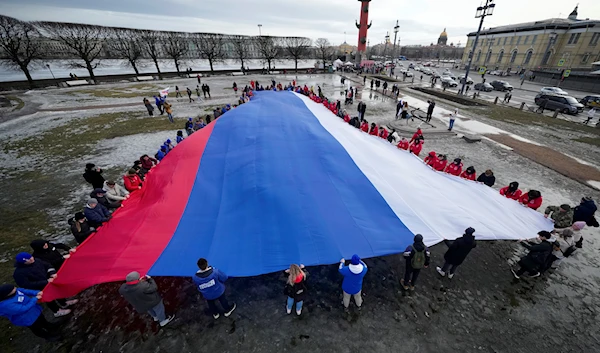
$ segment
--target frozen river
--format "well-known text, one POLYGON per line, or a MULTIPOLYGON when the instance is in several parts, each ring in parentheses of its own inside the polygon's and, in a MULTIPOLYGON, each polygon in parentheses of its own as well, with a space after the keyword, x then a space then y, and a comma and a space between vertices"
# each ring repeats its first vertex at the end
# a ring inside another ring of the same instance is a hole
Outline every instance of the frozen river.
MULTIPOLYGON (((39 79, 50 79, 54 77, 59 78, 69 78, 69 72, 81 77, 87 77, 88 73, 86 69, 82 68, 72 68, 69 64, 72 62, 82 63, 81 61, 69 60, 49 60, 47 61, 41 61, 31 66, 31 74, 34 80, 39 79), (45 65, 49 63, 50 69, 45 65)), ((128 65, 126 60, 112 59, 99 60, 100 64, 93 72, 98 75, 134 74, 134 70, 128 65)), ((26 80, 25 75, 19 70, 12 70, 3 65, 0 65, 0 82, 26 80)), ((185 69, 190 67, 194 70, 206 71, 211 69, 208 60, 200 59, 193 59, 191 60, 183 60, 180 65, 180 70, 185 71, 185 69)), ((226 60, 214 65, 214 70, 240 70, 241 64, 236 60, 226 60)), ((152 74, 156 73, 156 69, 152 60, 145 59, 140 61, 137 69, 144 74, 152 74)), ((159 63, 161 71, 168 72, 176 71, 175 66, 173 61, 168 59, 161 59, 159 63)), ((263 60, 258 59, 256 60, 249 60, 244 62, 245 66, 251 69, 260 69, 267 66, 263 60)), ((294 68, 294 60, 279 60, 274 63, 276 68, 294 68)), ((298 63, 298 68, 313 68, 316 60, 311 59, 302 61, 298 63)))

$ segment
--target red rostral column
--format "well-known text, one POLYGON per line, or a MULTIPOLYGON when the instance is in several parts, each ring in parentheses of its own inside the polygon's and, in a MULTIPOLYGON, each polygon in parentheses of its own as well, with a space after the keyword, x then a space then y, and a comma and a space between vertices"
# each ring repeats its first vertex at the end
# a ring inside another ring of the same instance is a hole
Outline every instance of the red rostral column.
POLYGON ((358 44, 358 54, 360 54, 356 56, 363 60, 366 51, 367 35, 367 30, 371 27, 372 23, 367 24, 368 20, 369 2, 372 0, 359 0, 361 6, 360 23, 356 23, 356 27, 359 29, 358 44))

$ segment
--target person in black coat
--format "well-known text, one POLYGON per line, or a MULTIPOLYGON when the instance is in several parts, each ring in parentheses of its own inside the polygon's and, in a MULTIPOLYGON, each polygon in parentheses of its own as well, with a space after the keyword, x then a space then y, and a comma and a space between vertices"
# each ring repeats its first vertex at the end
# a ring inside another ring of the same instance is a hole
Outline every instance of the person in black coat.
POLYGON ((520 259, 518 263, 520 266, 520 270, 515 271, 511 267, 511 272, 516 279, 519 279, 526 271, 532 277, 538 277, 546 268, 547 262, 553 251, 553 245, 550 241, 552 236, 550 232, 546 231, 540 231, 538 234, 539 243, 520 241, 518 242, 529 250, 528 254, 520 259))
POLYGON ((66 258, 70 257, 69 252, 74 251, 75 250, 66 245, 61 243, 51 243, 42 239, 33 240, 30 244, 31 248, 34 250, 32 254, 34 258, 42 260, 50 264, 57 272, 63 264, 66 258), (67 254, 63 255, 58 249, 65 251, 67 254))
POLYGON ((91 235, 95 232, 95 228, 91 227, 88 222, 83 212, 77 212, 74 217, 68 220, 68 223, 70 226, 71 231, 76 241, 80 244, 84 241, 91 235))
POLYGON ((83 176, 86 181, 92 185, 94 189, 103 187, 105 179, 102 175, 102 170, 96 166, 92 163, 88 163, 84 172, 83 176))
POLYGON ((584 221, 589 226, 598 227, 598 223, 594 216, 595 212, 597 211, 597 207, 592 198, 590 197, 585 197, 581 199, 580 205, 579 205, 574 208, 573 223, 580 221, 584 221))
POLYGON ((496 178, 495 177, 493 173, 489 168, 488 170, 478 176, 477 181, 482 183, 490 187, 492 187, 495 183, 496 178))
MULTIPOLYGON (((121 206, 121 202, 117 201, 110 201, 106 196, 106 191, 102 188, 95 188, 90 194, 90 198, 93 198, 97 200, 99 204, 105 207, 110 210, 119 208, 121 206)), ((140 175, 140 169, 141 169, 138 164, 138 175, 140 175)), ((140 178, 143 180, 142 176, 140 178)))
POLYGON ((474 235, 475 229, 470 227, 465 230, 464 235, 454 241, 444 240, 449 249, 447 251, 444 255, 445 262, 442 267, 436 267, 437 272, 443 277, 445 277, 447 272, 449 280, 453 277, 458 266, 462 264, 472 249, 476 247, 476 244, 474 235))
POLYGON ((435 107, 435 102, 432 100, 428 101, 429 104, 427 110, 426 122, 430 122, 430 121, 432 118, 432 114, 435 107))

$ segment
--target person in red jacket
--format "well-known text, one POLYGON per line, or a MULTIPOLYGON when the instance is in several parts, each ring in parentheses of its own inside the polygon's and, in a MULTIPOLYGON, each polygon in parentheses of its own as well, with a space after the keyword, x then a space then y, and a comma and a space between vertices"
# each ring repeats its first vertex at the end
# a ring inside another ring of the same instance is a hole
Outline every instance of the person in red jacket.
POLYGON ((144 174, 154 167, 158 164, 158 161, 154 158, 151 157, 146 154, 145 154, 140 157, 142 172, 143 170, 144 174))
POLYGON ((540 192, 536 190, 531 190, 524 194, 523 194, 519 200, 520 203, 532 209, 537 210, 541 205, 543 200, 540 192))
POLYGON ((389 133, 386 128, 382 127, 381 126, 380 131, 379 137, 383 138, 381 139, 386 139, 386 141, 389 135, 389 133))
POLYGON ((458 176, 461 174, 463 165, 460 158, 456 158, 453 162, 446 167, 445 172, 452 175, 458 176))
POLYGON ((409 151, 417 156, 419 156, 423 146, 423 140, 420 138, 416 138, 410 146, 409 151))
POLYGON ((142 182, 140 178, 137 174, 135 169, 131 168, 123 177, 124 183, 125 188, 130 192, 137 191, 135 190, 141 189, 142 186, 142 182))
POLYGON ((371 135, 378 136, 379 134, 379 130, 376 124, 372 122, 371 127, 369 134, 371 135))
POLYGON ((515 181, 516 182, 511 182, 509 185, 504 187, 500 189, 500 195, 504 196, 507 198, 519 201, 522 195, 522 191, 519 188, 519 183, 515 181))
POLYGON ((446 168, 447 164, 447 156, 443 154, 438 154, 436 163, 434 163, 433 168, 434 170, 443 172, 446 168))
POLYGON ((361 123, 360 129, 364 132, 368 133, 369 129, 369 126, 368 121, 364 120, 363 119, 362 125, 361 123))
POLYGON ((403 137, 401 141, 398 143, 397 148, 405 150, 408 150, 409 148, 409 142, 403 137))
POLYGON ((348 114, 344 111, 344 115, 343 118, 344 122, 348 123, 350 120, 350 118, 348 114))
POLYGON ((418 138, 423 137, 422 131, 419 127, 416 132, 413 135, 410 141, 408 142, 411 143, 418 138))
POLYGON ((434 166, 438 161, 438 159, 436 153, 433 151, 432 151, 425 157, 424 161, 427 165, 433 168, 434 166))
POLYGON ((461 177, 469 180, 473 180, 473 182, 476 178, 476 174, 475 170, 473 166, 469 166, 460 176, 461 177))

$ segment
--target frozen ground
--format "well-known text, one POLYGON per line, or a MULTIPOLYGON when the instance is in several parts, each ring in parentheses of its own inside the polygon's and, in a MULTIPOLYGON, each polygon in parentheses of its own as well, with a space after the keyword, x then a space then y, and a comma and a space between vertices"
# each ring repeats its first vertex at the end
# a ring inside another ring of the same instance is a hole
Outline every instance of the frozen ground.
MULTIPOLYGON (((239 304, 235 315, 215 321, 205 313, 206 306, 186 278, 159 278, 168 310, 176 312, 178 318, 166 328, 160 329, 146 318, 135 314, 116 294, 117 284, 100 285, 84 292, 72 318, 63 330, 68 338, 61 344, 45 344, 25 330, 9 326, 2 332, 3 351, 27 352, 150 352, 432 352, 551 353, 600 351, 599 298, 600 286, 598 229, 584 229, 585 246, 555 271, 540 278, 514 282, 508 269, 522 251, 518 244, 507 242, 480 242, 452 281, 439 278, 434 267, 441 264, 445 245, 434 246, 432 266, 422 272, 416 292, 408 296, 400 290, 399 280, 404 272, 402 259, 394 256, 366 260, 370 268, 364 284, 365 305, 362 311, 344 315, 341 304, 340 279, 335 265, 310 268, 310 293, 302 317, 288 316, 284 312, 283 278, 278 274, 230 280, 228 293, 239 304)), ((152 153, 165 138, 174 137, 177 128, 99 140, 84 149, 57 155, 43 151, 19 156, 19 152, 5 147, 33 136, 43 136, 49 129, 62 126, 93 126, 99 114, 123 111, 132 119, 148 119, 140 98, 110 98, 65 94, 75 89, 66 89, 28 93, 24 99, 46 107, 75 107, 74 99, 87 99, 85 105, 106 105, 138 101, 138 106, 62 112, 35 112, 0 125, 0 172, 1 204, 16 210, 28 210, 36 201, 52 227, 41 229, 30 228, 31 238, 41 235, 54 239, 71 240, 65 220, 85 200, 87 189, 81 177, 85 162, 92 161, 105 168, 109 177, 118 178, 140 154, 152 153)), ((491 168, 497 178, 496 189, 516 179, 523 189, 535 188, 542 191, 544 206, 568 202, 574 206, 583 195, 600 199, 600 193, 521 156, 491 140, 470 144, 455 135, 427 135, 422 155, 431 150, 462 158, 466 166, 473 165, 479 173, 491 168)), ((555 146, 554 133, 535 126, 545 137, 541 140, 525 126, 514 130, 507 124, 482 117, 466 116, 455 124, 458 133, 507 133, 533 143, 555 146)), ((187 104, 187 97, 177 100, 174 108, 176 117, 182 118, 204 114, 207 107, 233 102, 232 78, 206 79, 211 86, 212 100, 187 104)), ((396 102, 375 92, 359 89, 359 98, 368 103, 366 118, 377 123, 393 122, 396 102)), ((326 95, 341 99, 344 87, 336 75, 305 76, 296 78, 299 83, 321 87, 326 95)), ((25 244, 5 247, 0 259, 7 267, 16 252, 26 249, 25 244)), ((448 122, 444 114, 454 108, 438 102, 434 123, 441 126, 448 122)), ((597 148, 586 144, 589 154, 570 153, 590 164, 597 165, 599 159, 588 157, 600 154, 597 148)), ((195 80, 174 80, 163 84, 195 87, 195 80)), ((117 90, 127 88, 126 83, 84 89, 117 90)), ((410 106, 425 105, 422 99, 408 95, 410 106)), ((256 79, 266 85, 269 77, 253 76, 243 80, 256 79)), ((295 78, 291 76, 275 78, 283 83, 295 78)), ((238 87, 246 84, 236 77, 238 87)), ((357 103, 346 108, 354 112, 357 103)), ((522 234, 526 239, 534 234, 522 234)))

